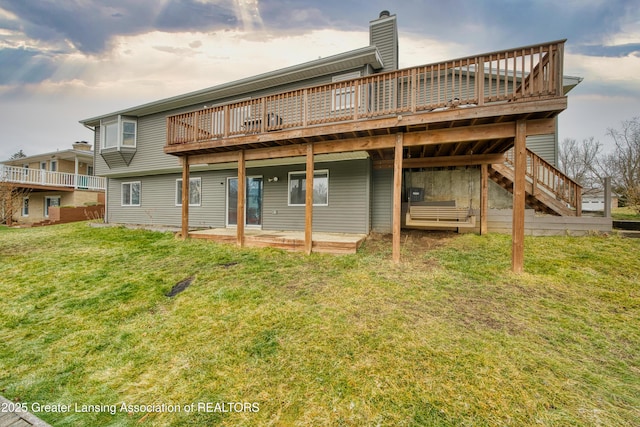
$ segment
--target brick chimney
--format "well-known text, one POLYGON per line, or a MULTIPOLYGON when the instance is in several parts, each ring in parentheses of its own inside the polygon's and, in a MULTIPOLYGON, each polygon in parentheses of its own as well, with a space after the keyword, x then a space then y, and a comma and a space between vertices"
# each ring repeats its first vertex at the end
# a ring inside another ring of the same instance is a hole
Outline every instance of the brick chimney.
POLYGON ((72 144, 74 150, 85 151, 91 151, 92 147, 87 141, 78 141, 72 144))
POLYGON ((378 19, 370 21, 370 45, 375 45, 378 49, 381 55, 384 67, 381 71, 390 71, 397 70, 399 66, 398 41, 398 33, 396 15, 391 15, 389 11, 383 10, 379 15, 378 19))

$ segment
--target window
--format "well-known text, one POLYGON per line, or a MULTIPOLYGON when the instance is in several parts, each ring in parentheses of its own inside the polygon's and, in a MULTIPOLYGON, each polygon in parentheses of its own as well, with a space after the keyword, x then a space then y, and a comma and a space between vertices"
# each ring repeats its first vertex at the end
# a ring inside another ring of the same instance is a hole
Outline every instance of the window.
MULTIPOLYGON (((289 206, 305 206, 306 190, 306 172, 289 172, 289 206)), ((328 193, 329 185, 328 170, 314 171, 313 192, 313 206, 328 206, 328 193)))
POLYGON ((353 85, 348 87, 344 87, 333 90, 332 107, 333 111, 347 110, 354 107, 354 93, 355 91, 353 85))
POLYGON ((60 205, 60 196, 46 196, 44 202, 44 215, 45 217, 49 217, 49 208, 52 207, 59 207, 60 205))
POLYGON ((117 147, 118 143, 118 122, 110 123, 101 126, 102 141, 101 148, 110 148, 117 147))
POLYGON ((136 146, 136 136, 137 122, 130 119, 123 119, 120 115, 116 120, 101 122, 101 149, 126 147, 135 148, 136 146))
POLYGON ((29 199, 28 197, 24 197, 23 199, 22 212, 22 216, 26 217, 29 216, 29 199))
MULTIPOLYGON (((354 108, 355 104, 355 84, 349 84, 345 83, 345 85, 332 90, 332 110, 335 111, 346 110, 354 108)), ((359 78, 362 74, 359 72, 350 73, 332 77, 332 83, 340 82, 359 78)))
POLYGON ((136 122, 127 120, 122 122, 122 145, 129 147, 136 147, 136 122))
POLYGON ((56 172, 57 170, 57 161, 55 160, 51 160, 50 163, 50 171, 52 172, 56 172))
POLYGON ((140 206, 141 182, 130 182, 128 183, 122 183, 122 206, 140 206))
MULTIPOLYGON (((198 178, 190 178, 189 187, 189 206, 201 206, 201 178, 197 177, 198 178)), ((183 179, 176 179, 176 206, 182 206, 182 187, 183 179)))

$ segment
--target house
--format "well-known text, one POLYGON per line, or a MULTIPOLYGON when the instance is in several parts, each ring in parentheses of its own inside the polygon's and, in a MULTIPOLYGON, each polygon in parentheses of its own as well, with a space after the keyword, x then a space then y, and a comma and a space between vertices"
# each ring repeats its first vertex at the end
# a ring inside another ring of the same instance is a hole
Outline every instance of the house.
MULTIPOLYGON (((85 207, 91 205, 104 204, 105 178, 94 176, 94 153, 90 144, 85 141, 73 143, 71 149, 62 150, 3 161, 0 165, 0 186, 3 190, 2 211, 7 213, 5 220, 9 223, 16 223, 24 225, 31 225, 55 222, 64 222, 65 218, 60 218, 60 207, 85 207)), ((82 213, 69 216, 65 220, 81 220, 87 217, 82 213)))
POLYGON ((242 246, 254 229, 304 231, 303 246, 306 253, 315 250, 314 235, 325 232, 367 234, 372 231, 394 232, 394 260, 399 259, 399 229, 408 223, 459 228, 461 224, 484 234, 491 228, 491 208, 512 208, 515 255, 522 253, 518 243, 525 232, 525 205, 549 215, 580 218, 580 187, 553 167, 557 159, 557 115, 567 107, 566 93, 581 80, 563 75, 563 40, 468 57, 398 70, 398 32, 396 16, 384 11, 370 23, 370 46, 193 92, 82 120, 82 125, 95 129, 96 173, 107 178, 107 222, 181 226, 184 238, 194 228, 225 230, 242 246))

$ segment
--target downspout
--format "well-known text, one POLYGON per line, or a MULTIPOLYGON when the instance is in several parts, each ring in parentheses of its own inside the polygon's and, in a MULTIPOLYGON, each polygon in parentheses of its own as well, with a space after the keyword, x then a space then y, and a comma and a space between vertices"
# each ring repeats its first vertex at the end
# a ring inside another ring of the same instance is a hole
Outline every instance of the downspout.
MULTIPOLYGON (((109 194, 108 190, 109 186, 109 179, 107 176, 105 179, 105 198, 104 215, 103 222, 108 224, 108 218, 109 194)), ((94 136, 93 141, 94 139, 94 175, 95 173, 95 169, 96 161, 95 161, 97 153, 96 140, 95 136, 96 128, 88 125, 84 123, 82 123, 83 126, 92 132, 93 132, 94 136)))

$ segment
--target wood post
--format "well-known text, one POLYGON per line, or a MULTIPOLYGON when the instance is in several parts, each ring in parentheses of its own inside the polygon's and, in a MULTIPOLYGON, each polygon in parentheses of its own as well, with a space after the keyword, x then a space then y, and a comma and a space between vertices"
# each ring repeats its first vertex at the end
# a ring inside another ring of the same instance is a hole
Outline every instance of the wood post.
POLYGON ((189 189, 190 185, 189 156, 183 156, 182 159, 183 164, 182 177, 182 212, 181 214, 182 218, 181 227, 181 236, 183 240, 188 238, 189 226, 189 189))
POLYGON ((307 144, 306 159, 306 177, 305 200, 305 252, 308 256, 312 251, 312 231, 313 215, 314 175, 314 162, 313 143, 307 144))
POLYGON ((397 264, 400 263, 400 251, 401 247, 400 243, 401 239, 401 203, 402 173, 403 149, 403 133, 398 133, 396 137, 394 163, 393 202, 393 222, 392 253, 393 262, 397 264))
POLYGON ((612 202, 612 196, 611 177, 604 177, 604 204, 605 202, 604 211, 604 218, 611 218, 612 202))
POLYGON ((245 228, 245 204, 246 196, 245 192, 246 186, 246 176, 245 153, 244 149, 243 150, 238 151, 238 169, 237 192, 237 244, 240 248, 244 246, 245 228))
POLYGON ((519 274, 523 271, 524 257, 525 197, 526 169, 526 120, 517 120, 516 127, 514 149, 514 168, 513 203, 512 242, 512 271, 519 274))
POLYGON ((488 164, 481 164, 481 179, 480 210, 480 235, 484 235, 487 234, 488 228, 487 222, 488 206, 488 164))

